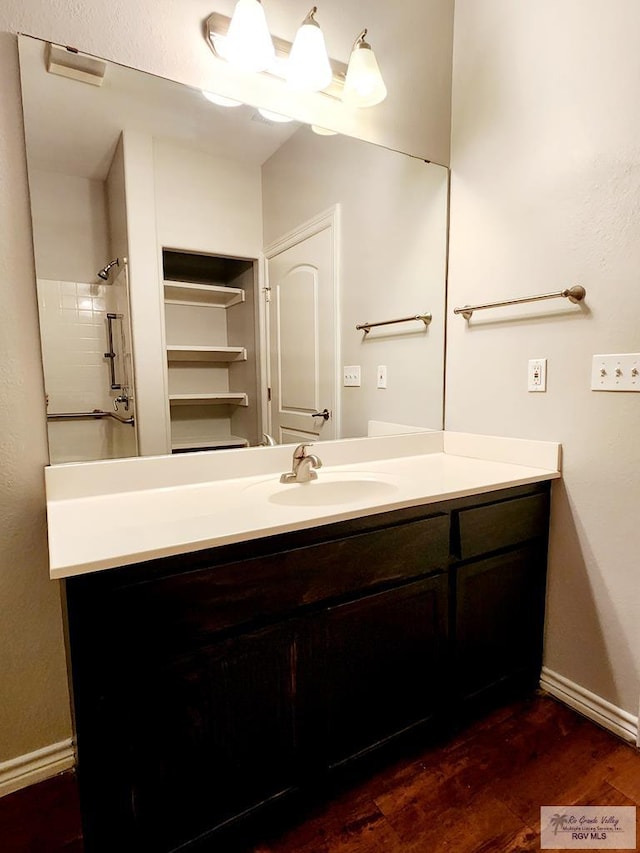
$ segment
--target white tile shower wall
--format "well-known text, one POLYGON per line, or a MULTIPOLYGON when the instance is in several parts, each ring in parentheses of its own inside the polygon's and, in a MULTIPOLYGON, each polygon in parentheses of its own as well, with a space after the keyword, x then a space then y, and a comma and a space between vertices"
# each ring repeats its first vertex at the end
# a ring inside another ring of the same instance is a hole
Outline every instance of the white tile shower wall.
MULTIPOLYGON (((111 408, 109 366, 103 355, 106 350, 106 334, 107 286, 99 284, 38 279, 39 308, 46 393, 49 413, 90 411, 96 408, 111 408)), ((49 422, 50 457, 52 463, 100 458, 109 458, 113 453, 110 422, 108 421, 49 422)))

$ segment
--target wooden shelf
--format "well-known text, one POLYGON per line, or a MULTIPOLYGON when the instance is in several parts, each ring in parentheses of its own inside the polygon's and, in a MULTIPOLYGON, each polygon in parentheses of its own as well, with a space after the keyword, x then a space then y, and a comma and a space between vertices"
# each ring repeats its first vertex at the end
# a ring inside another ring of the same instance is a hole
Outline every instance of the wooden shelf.
POLYGON ((254 396, 252 375, 247 373, 247 385, 240 376, 244 367, 231 368, 235 364, 245 363, 253 357, 251 347, 227 345, 231 343, 243 344, 253 339, 253 312, 248 308, 239 308, 237 312, 227 316, 226 309, 246 302, 246 294, 252 295, 255 276, 251 274, 255 262, 251 260, 201 254, 163 248, 163 292, 165 309, 165 324, 166 372, 169 390, 168 399, 173 453, 187 453, 191 451, 249 447, 249 440, 242 434, 250 421, 238 408, 249 407, 249 395, 254 396), (225 389, 245 386, 247 391, 229 391, 225 389), (245 328, 249 337, 243 337, 245 328))
POLYGON ((164 287, 165 302, 169 304, 190 305, 201 307, 205 306, 227 308, 245 301, 245 291, 242 289, 217 285, 199 284, 164 280, 164 287))
POLYGON ((219 346, 221 347, 171 345, 167 347, 167 358, 169 363, 174 362, 238 362, 247 360, 247 352, 245 347, 237 347, 219 346))
POLYGON ((248 406, 248 397, 246 393, 240 392, 219 392, 221 393, 201 394, 175 394, 169 396, 169 401, 171 405, 180 405, 184 406, 193 405, 229 405, 248 406))
POLYGON ((226 435, 224 436, 204 436, 200 438, 195 437, 190 439, 185 439, 173 442, 171 446, 174 452, 194 450, 199 448, 206 449, 210 449, 244 447, 248 447, 248 439, 233 435, 226 435))

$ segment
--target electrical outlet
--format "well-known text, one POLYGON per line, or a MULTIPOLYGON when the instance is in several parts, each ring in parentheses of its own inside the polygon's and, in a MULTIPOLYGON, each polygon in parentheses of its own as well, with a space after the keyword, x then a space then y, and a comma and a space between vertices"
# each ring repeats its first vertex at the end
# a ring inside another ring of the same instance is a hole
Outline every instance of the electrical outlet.
POLYGON ((615 354, 593 355, 592 362, 591 391, 640 391, 640 353, 629 353, 627 354, 615 354))
POLYGON ((379 365, 377 368, 377 389, 387 389, 387 365, 379 365))
POLYGON ((360 365, 343 366, 343 387, 361 387, 361 369, 360 365))
POLYGON ((547 358, 537 358, 528 360, 528 392, 546 392, 547 370, 547 358))

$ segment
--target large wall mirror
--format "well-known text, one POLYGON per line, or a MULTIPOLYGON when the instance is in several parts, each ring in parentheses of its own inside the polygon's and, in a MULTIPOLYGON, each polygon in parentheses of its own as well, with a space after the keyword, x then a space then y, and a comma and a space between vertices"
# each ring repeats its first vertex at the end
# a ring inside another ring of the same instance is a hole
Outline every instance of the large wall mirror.
POLYGON ((249 105, 223 106, 188 87, 21 35, 19 45, 51 463, 251 446, 272 438, 279 443, 354 437, 382 432, 442 428, 448 177, 446 168, 358 140, 268 115, 249 105), (374 323, 369 333, 355 326, 374 323))

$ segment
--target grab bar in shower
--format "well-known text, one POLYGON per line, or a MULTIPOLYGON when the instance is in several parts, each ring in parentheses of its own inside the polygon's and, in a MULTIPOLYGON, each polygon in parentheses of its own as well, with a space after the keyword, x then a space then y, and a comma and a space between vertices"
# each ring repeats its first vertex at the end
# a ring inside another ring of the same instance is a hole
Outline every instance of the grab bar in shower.
POLYGON ((454 308, 453 313, 457 315, 461 314, 466 320, 470 319, 474 311, 492 308, 539 301, 556 298, 568 298, 571 302, 576 303, 582 302, 586 294, 585 288, 580 285, 575 286, 560 291, 539 295, 471 306, 467 305, 459 308, 454 308))
POLYGON ((368 322, 356 325, 356 330, 360 331, 360 330, 364 331, 365 335, 369 333, 370 329, 374 327, 396 324, 414 321, 423 321, 425 328, 432 322, 432 314, 428 312, 427 313, 419 314, 392 320, 382 321, 371 323, 368 322))
POLYGON ((53 413, 47 413, 47 421, 66 420, 100 420, 106 418, 111 418, 123 424, 134 426, 135 422, 133 415, 125 419, 116 413, 97 409, 89 412, 53 413))
POLYGON ((115 367, 115 360, 117 356, 116 352, 114 351, 113 338, 113 321, 117 319, 122 319, 123 315, 114 313, 107 313, 108 335, 108 343, 109 351, 104 353, 104 357, 110 360, 110 386, 112 390, 117 390, 121 389, 122 385, 116 382, 115 367))

